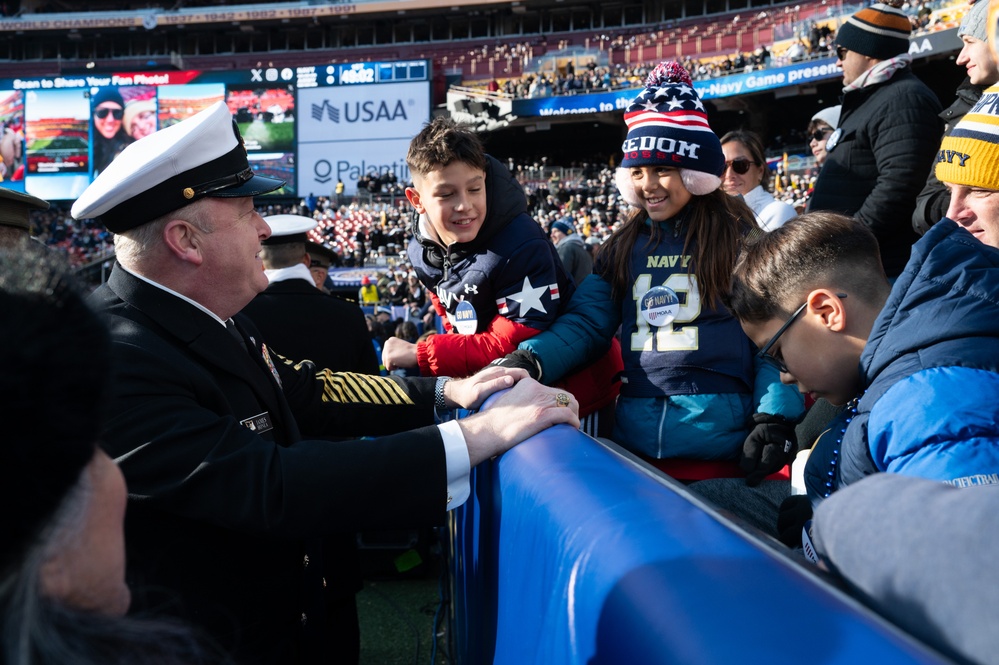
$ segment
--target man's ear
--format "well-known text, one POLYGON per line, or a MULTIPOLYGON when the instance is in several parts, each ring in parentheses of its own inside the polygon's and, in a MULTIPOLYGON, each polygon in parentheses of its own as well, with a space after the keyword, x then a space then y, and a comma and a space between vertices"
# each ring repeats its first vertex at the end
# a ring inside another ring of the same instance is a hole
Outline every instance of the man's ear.
POLYGON ((843 299, 838 296, 835 292, 827 289, 816 289, 809 293, 806 301, 807 305, 806 314, 815 317, 821 325, 834 332, 841 332, 845 330, 847 321, 847 315, 843 299))
POLYGON ((311 270, 311 266, 312 260, 310 255, 306 251, 301 259, 301 263, 307 268, 311 270))
POLYGON ((405 190, 405 194, 407 198, 419 214, 424 214, 424 209, 421 202, 421 197, 419 191, 413 187, 407 187, 405 190))
POLYGON ((201 232, 188 221, 180 219, 175 219, 168 222, 163 229, 163 238, 168 251, 181 260, 199 266, 203 263, 201 232))

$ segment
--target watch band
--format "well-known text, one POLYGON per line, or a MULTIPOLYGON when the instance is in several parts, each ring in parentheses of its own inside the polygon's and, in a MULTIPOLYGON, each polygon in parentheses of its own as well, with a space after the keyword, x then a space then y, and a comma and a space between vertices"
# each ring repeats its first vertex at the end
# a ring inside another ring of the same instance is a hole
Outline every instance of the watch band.
POLYGON ((448 411, 445 401, 444 394, 444 388, 447 383, 451 381, 451 377, 440 376, 442 377, 437 377, 435 385, 435 407, 438 412, 444 412, 448 411))

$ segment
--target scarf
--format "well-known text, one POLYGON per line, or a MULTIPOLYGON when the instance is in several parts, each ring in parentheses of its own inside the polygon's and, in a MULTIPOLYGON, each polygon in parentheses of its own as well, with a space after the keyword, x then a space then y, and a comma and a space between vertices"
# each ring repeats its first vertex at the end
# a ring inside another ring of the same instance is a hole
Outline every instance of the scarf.
POLYGON ((844 86, 843 93, 882 83, 888 80, 898 71, 911 63, 912 57, 909 53, 905 53, 890 59, 879 62, 858 77, 848 85, 844 86))

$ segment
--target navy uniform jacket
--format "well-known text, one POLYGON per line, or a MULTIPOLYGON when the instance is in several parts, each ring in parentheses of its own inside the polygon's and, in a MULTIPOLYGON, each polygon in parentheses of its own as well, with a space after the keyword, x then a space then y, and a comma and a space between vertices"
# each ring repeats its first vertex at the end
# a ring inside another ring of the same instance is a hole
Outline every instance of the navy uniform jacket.
POLYGON ((126 520, 126 539, 134 608, 174 613, 203 627, 242 663, 314 662, 314 628, 322 627, 322 604, 318 538, 336 532, 440 523, 447 505, 445 454, 439 430, 433 426, 433 379, 399 379, 316 372, 311 362, 296 367, 267 352, 264 341, 249 321, 238 314, 235 321, 250 352, 245 352, 221 324, 190 304, 115 267, 108 282, 93 294, 92 303, 111 327, 115 374, 104 446, 125 473, 130 499, 126 520), (379 435, 421 426, 413 431, 362 441, 301 440, 300 429, 338 436, 379 435), (156 591, 169 591, 174 602, 163 605, 156 591))
POLYGON ((263 334, 270 349, 287 358, 298 360, 311 360, 318 368, 328 368, 340 372, 379 373, 379 362, 362 312, 359 306, 320 291, 312 282, 294 278, 272 283, 242 310, 263 334))
MULTIPOLYGON (((287 279, 271 283, 240 312, 249 317, 267 341, 270 350, 288 358, 312 361, 318 368, 327 368, 335 372, 356 372, 375 375, 379 373, 379 362, 360 306, 323 292, 316 288, 311 278, 287 279)), ((325 580, 333 596, 352 599, 362 586, 356 543, 356 532, 344 532, 325 539, 323 545, 325 580)), ((322 432, 303 432, 305 436, 325 438, 322 432)), ((352 632, 356 640, 356 627, 352 632)), ((337 625, 337 630, 346 629, 337 625)))

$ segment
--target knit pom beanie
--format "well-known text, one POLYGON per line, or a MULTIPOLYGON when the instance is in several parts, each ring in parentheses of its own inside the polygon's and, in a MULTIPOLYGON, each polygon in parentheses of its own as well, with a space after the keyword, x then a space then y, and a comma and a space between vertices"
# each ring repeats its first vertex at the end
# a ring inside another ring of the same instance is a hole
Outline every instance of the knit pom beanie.
POLYGON ((911 21, 899 8, 902 0, 890 0, 886 3, 878 3, 860 10, 847 19, 836 33, 836 44, 856 53, 879 60, 886 60, 908 52, 911 32, 911 21))
POLYGON ((623 157, 615 178, 623 199, 633 205, 640 205, 630 182, 630 168, 643 166, 669 166, 679 169, 685 186, 694 195, 705 195, 718 188, 725 161, 720 142, 708 124, 705 108, 693 86, 690 76, 680 64, 674 61, 668 61, 659 64, 648 76, 644 88, 626 110, 624 117, 628 130, 627 138, 622 145, 623 157))

